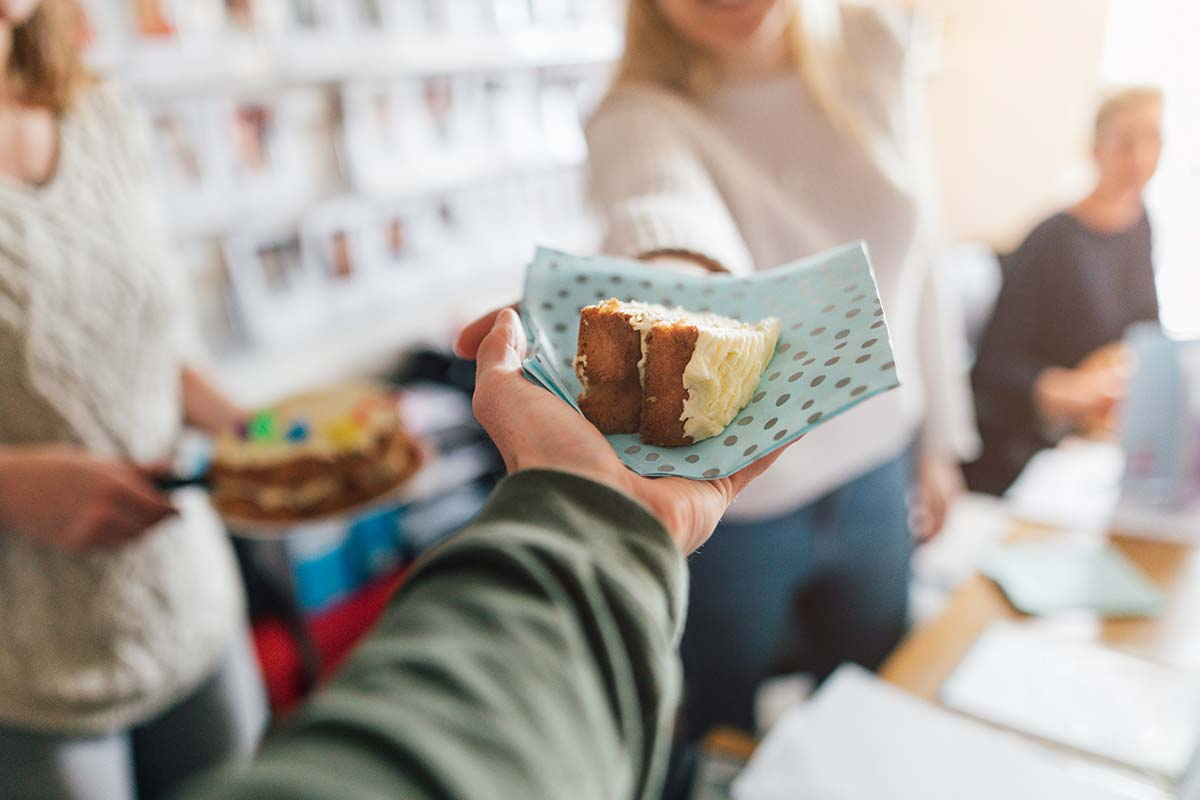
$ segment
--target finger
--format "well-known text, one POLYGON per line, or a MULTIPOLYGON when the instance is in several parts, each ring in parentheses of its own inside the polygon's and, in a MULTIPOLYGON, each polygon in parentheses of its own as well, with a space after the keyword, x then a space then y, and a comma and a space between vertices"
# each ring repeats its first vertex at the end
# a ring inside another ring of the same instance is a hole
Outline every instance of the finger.
MULTIPOLYGON (((496 309, 467 325, 459 334, 454 347, 455 352, 459 357, 469 360, 475 359, 479 347, 484 338, 490 333, 498 316, 503 309, 496 309)), ((508 309, 519 309, 519 304, 512 304, 508 309)))
POLYGON ((62 538, 63 545, 69 552, 80 553, 99 547, 108 547, 117 545, 133 538, 146 527, 128 516, 117 513, 112 507, 104 505, 96 505, 89 508, 70 523, 62 538))
POLYGON ((491 329, 478 346, 476 351, 477 371, 477 382, 496 375, 504 376, 519 373, 526 348, 525 334, 518 314, 509 307, 498 311, 491 329))
POLYGON ((794 444, 805 437, 802 436, 787 445, 756 461, 739 471, 731 475, 729 479, 732 491, 732 498, 736 498, 744 488, 768 469, 794 444))
POLYGON ((165 457, 156 461, 145 463, 135 463, 128 465, 133 469, 142 477, 151 483, 157 478, 172 474, 175 468, 173 459, 165 457))
POLYGON ((521 428, 516 417, 525 411, 518 399, 520 390, 528 385, 521 375, 521 362, 525 347, 525 337, 519 318, 513 310, 505 309, 497 314, 492 329, 478 346, 476 357, 476 385, 472 403, 475 416, 505 456, 506 465, 512 467, 507 452, 512 436, 521 428))
POLYGON ((126 467, 114 473, 112 482, 105 497, 109 505, 132 517, 147 526, 178 513, 167 496, 157 491, 149 481, 133 467, 126 467))

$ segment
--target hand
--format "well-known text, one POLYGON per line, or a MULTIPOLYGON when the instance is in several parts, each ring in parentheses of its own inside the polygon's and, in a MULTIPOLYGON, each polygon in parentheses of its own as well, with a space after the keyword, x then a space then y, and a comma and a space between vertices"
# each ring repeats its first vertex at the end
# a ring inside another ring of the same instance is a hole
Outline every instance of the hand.
POLYGON ((181 371, 181 392, 184 419, 189 424, 200 430, 215 436, 223 432, 234 429, 238 424, 248 419, 251 415, 232 401, 210 380, 201 372, 190 367, 184 367, 181 371))
POLYGON ((648 253, 639 257, 640 260, 678 272, 695 276, 701 275, 724 274, 728 271, 717 262, 700 255, 679 251, 668 250, 648 253))
POLYGON ((953 503, 965 490, 965 482, 959 465, 954 460, 933 456, 921 456, 918 461, 916 473, 916 503, 911 520, 914 535, 921 542, 928 541, 941 532, 953 503))
POLYGON ((645 478, 633 473, 619 460, 602 433, 566 403, 523 377, 521 365, 527 346, 523 327, 516 312, 507 308, 478 319, 461 332, 455 351, 463 358, 478 360, 474 412, 497 446, 510 473, 537 467, 569 472, 600 482, 637 499, 660 519, 680 550, 688 555, 706 541, 735 496, 779 457, 781 449, 729 477, 708 481, 695 481, 677 477, 645 478))
POLYGON ((0 527, 73 553, 82 552, 92 548, 116 546, 136 538, 158 522, 177 513, 167 499, 155 490, 137 467, 95 457, 82 450, 61 446, 9 448, 0 452, 0 527))
POLYGON ((1105 366, 1085 369, 1048 368, 1039 375, 1034 388, 1035 405, 1044 419, 1053 425, 1067 425, 1073 428, 1081 427, 1087 420, 1110 418, 1117 405, 1126 394, 1128 378, 1127 371, 1122 367, 1105 366))

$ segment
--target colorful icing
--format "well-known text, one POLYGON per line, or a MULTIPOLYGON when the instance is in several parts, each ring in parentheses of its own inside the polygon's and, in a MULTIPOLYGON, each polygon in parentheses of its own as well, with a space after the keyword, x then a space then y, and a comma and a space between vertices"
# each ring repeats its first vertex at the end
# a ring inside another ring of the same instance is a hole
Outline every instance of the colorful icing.
POLYGON ((276 426, 275 414, 270 410, 260 412, 254 415, 249 424, 249 434, 251 439, 255 441, 267 441, 274 437, 276 426))
POLYGON ((306 441, 309 436, 309 428, 306 422, 302 420, 295 420, 288 431, 286 438, 291 442, 298 443, 306 441))
POLYGON ((324 432, 328 440, 335 448, 347 450, 357 448, 365 442, 366 434, 362 427, 351 417, 343 417, 332 422, 327 426, 324 432))

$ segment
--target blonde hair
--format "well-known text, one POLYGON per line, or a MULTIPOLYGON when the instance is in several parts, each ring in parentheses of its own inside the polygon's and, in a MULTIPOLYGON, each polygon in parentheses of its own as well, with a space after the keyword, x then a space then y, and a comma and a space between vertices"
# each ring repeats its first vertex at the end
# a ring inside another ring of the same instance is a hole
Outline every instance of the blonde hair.
POLYGON ((82 60, 84 29, 82 13, 75 0, 44 0, 29 19, 13 30, 11 55, 8 70, 19 97, 27 104, 47 107, 58 114, 69 111, 82 88, 92 79, 82 60))
MULTIPOLYGON (((890 161, 871 126, 851 109, 844 99, 847 89, 860 79, 846 51, 840 5, 836 0, 786 0, 791 12, 786 31, 790 54, 798 74, 804 82, 817 105, 835 128, 865 148, 880 167, 890 173, 890 161)), ((716 65, 710 55, 681 36, 660 11, 655 0, 630 0, 627 11, 625 49, 615 73, 613 88, 638 83, 656 85, 692 99, 701 97, 716 82, 716 65)))
POLYGON ((1164 104, 1164 95, 1161 89, 1154 86, 1143 85, 1120 87, 1107 91, 1096 113, 1094 123, 1094 139, 1099 140, 1114 118, 1127 110, 1147 103, 1164 104))

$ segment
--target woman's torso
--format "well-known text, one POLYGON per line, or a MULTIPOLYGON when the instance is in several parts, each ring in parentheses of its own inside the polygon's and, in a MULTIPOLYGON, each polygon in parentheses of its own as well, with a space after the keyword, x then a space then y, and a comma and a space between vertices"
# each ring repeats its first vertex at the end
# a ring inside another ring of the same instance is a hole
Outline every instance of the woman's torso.
MULTIPOLYGON (((899 454, 911 443, 922 414, 924 392, 918 370, 918 309, 925 272, 922 205, 911 183, 895 180, 866 148, 832 126, 798 77, 786 76, 777 79, 719 86, 700 106, 643 86, 616 92, 617 106, 642 106, 679 125, 716 185, 749 252, 750 269, 766 270, 859 238, 867 242, 904 386, 859 406, 816 429, 743 493, 728 515, 734 519, 782 515, 899 454)), ((873 125, 892 154, 903 164, 914 161, 904 91, 906 48, 899 31, 886 28, 875 13, 846 14, 849 54, 863 69, 863 84, 846 98, 852 110, 873 125)))
MULTIPOLYGON (((166 254, 147 208, 146 154, 127 108, 108 88, 90 88, 62 123, 58 167, 52 181, 40 188, 0 181, 0 445, 68 444, 114 459, 148 462, 167 456, 180 430, 179 356, 166 254)), ((206 501, 194 495, 177 498, 181 513, 127 546, 72 556, 12 534, 0 531, 0 722, 45 729, 89 731, 123 725, 154 713, 193 687, 213 667, 237 626, 242 603, 228 544, 206 501)))

